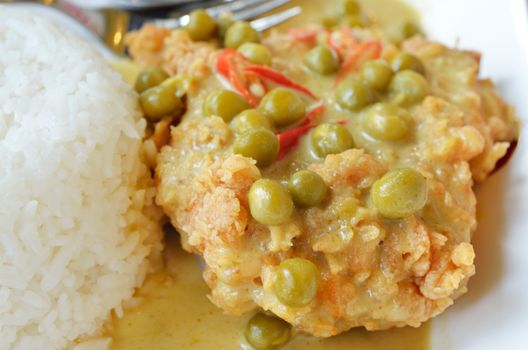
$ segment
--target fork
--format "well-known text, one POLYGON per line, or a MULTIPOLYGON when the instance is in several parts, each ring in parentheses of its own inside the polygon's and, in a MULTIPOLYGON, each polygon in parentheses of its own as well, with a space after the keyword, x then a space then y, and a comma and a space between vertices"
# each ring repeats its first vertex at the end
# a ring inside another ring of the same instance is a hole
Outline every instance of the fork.
MULTIPOLYGON (((139 29, 146 23, 153 23, 159 26, 172 29, 181 28, 189 22, 188 7, 185 12, 180 11, 169 13, 170 18, 163 19, 148 17, 140 13, 123 9, 106 9, 98 10, 82 8, 64 0, 57 0, 50 6, 35 1, 10 3, 6 5, 25 8, 33 12, 37 12, 67 27, 82 37, 95 44, 102 54, 109 59, 117 59, 125 54, 124 37, 128 32, 139 29)), ((235 20, 251 20, 251 25, 258 31, 264 31, 302 13, 302 9, 296 6, 274 14, 259 18, 258 17, 263 14, 290 2, 292 0, 224 0, 214 2, 208 6, 202 6, 211 16, 216 17, 224 13, 231 13, 235 20)))

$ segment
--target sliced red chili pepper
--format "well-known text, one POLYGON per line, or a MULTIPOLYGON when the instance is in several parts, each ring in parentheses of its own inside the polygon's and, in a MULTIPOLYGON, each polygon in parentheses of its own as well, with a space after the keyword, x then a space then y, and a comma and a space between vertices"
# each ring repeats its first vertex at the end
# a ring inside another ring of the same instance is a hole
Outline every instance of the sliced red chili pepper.
POLYGON ((305 118, 302 123, 298 126, 292 129, 282 132, 278 136, 280 147, 279 153, 277 157, 277 160, 283 159, 298 143, 301 137, 305 135, 309 130, 316 126, 316 120, 324 113, 325 107, 324 103, 321 103, 308 112, 305 118))
POLYGON ((340 38, 340 43, 336 42, 332 31, 327 31, 327 35, 326 39, 327 45, 335 51, 341 58, 345 58, 350 50, 354 50, 358 45, 357 39, 352 31, 347 27, 343 27, 340 31, 341 35, 340 38))
POLYGON ((300 125, 302 126, 305 125, 310 125, 314 124, 317 120, 324 112, 326 107, 325 106, 323 102, 321 100, 321 102, 310 110, 305 117, 300 125))
POLYGON ((270 80, 275 83, 285 87, 293 89, 305 94, 313 99, 317 99, 315 95, 309 90, 305 87, 293 81, 280 72, 268 67, 257 65, 250 65, 244 68, 247 72, 251 72, 256 73, 259 77, 270 80))
POLYGON ((285 131, 281 133, 277 136, 279 141, 280 147, 279 153, 277 157, 277 161, 283 159, 297 144, 302 136, 306 134, 310 129, 314 127, 314 125, 304 125, 285 131))
POLYGON ((259 103, 259 99, 252 94, 248 88, 247 80, 244 78, 236 68, 233 68, 230 73, 230 81, 233 86, 247 101, 252 107, 257 107, 259 103))
POLYGON ((230 70, 231 62, 233 57, 239 55, 239 54, 236 50, 232 49, 224 49, 219 53, 217 57, 215 66, 218 73, 225 77, 227 79, 231 78, 230 77, 230 70))
POLYGON ((220 74, 230 81, 233 86, 248 102, 251 106, 255 107, 259 104, 259 99, 253 95, 251 93, 248 87, 248 82, 241 69, 242 65, 247 65, 249 61, 237 51, 233 49, 224 49, 219 54, 216 61, 216 68, 219 74, 220 74))
POLYGON ((338 44, 334 42, 332 35, 332 34, 329 30, 327 33, 326 40, 327 46, 332 49, 335 53, 337 55, 340 57, 342 56, 342 51, 338 44))
POLYGON ((381 55, 382 47, 380 41, 366 41, 358 46, 349 56, 344 59, 343 63, 336 79, 336 84, 342 80, 351 71, 358 68, 364 61, 377 58, 381 55))
POLYGON ((317 36, 317 32, 314 30, 310 30, 299 28, 293 28, 289 30, 289 34, 295 39, 298 41, 307 42, 314 42, 317 36))
POLYGON ((358 43, 357 39, 353 31, 349 28, 345 26, 341 28, 341 32, 343 37, 343 40, 346 46, 349 47, 356 46, 358 43))

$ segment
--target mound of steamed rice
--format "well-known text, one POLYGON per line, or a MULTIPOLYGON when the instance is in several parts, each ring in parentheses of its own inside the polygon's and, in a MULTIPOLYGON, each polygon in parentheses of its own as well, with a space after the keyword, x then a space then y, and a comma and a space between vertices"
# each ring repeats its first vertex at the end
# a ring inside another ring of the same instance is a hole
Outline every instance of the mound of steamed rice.
POLYGON ((0 7, 0 150, 0 309, 0 350, 47 350, 73 348, 80 339, 97 333, 113 309, 119 313, 123 301, 132 296, 135 287, 141 284, 154 253, 160 250, 160 231, 157 212, 153 205, 154 189, 148 168, 141 160, 142 144, 145 122, 141 119, 135 94, 91 47, 44 20, 33 17, 29 14, 0 7))

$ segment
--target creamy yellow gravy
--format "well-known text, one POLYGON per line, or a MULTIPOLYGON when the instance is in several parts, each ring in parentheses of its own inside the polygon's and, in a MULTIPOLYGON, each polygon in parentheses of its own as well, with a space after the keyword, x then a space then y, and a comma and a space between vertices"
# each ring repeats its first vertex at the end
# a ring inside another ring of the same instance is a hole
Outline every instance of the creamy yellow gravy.
MULTIPOLYGON (((249 349, 243 339, 243 330, 250 315, 243 317, 227 316, 206 298, 209 291, 201 276, 200 264, 197 258, 190 254, 183 252, 176 237, 168 237, 165 252, 165 270, 149 277, 143 287, 136 292, 137 305, 126 309, 123 318, 114 317, 107 326, 107 335, 113 338, 110 350, 189 350, 214 350, 249 349)), ((283 350, 299 350, 303 349, 322 350, 360 349, 365 350, 423 350, 429 348, 429 325, 427 324, 418 329, 406 328, 375 332, 368 332, 363 329, 355 329, 336 337, 325 339, 297 335, 283 350)), ((362 5, 373 18, 389 32, 405 21, 417 21, 416 13, 398 0, 363 0, 362 5)), ((282 25, 282 29, 320 20, 322 13, 331 11, 335 1, 293 0, 291 4, 303 6, 304 14, 282 25)))
MULTIPOLYGON (((243 339, 243 331, 249 316, 243 317, 227 316, 207 299, 208 288, 201 278, 200 263, 196 257, 183 251, 179 246, 178 237, 169 237, 167 241, 165 254, 166 270, 149 278, 144 286, 138 291, 136 296, 139 300, 138 306, 126 310, 124 317, 112 319, 110 334, 113 338, 111 350, 225 350, 249 349, 243 339)), ((283 350, 348 350, 352 349, 371 350, 424 350, 429 348, 429 325, 427 324, 418 329, 406 328, 374 332, 368 332, 363 329, 355 329, 339 336, 326 339, 321 339, 305 336, 296 336, 283 350)))

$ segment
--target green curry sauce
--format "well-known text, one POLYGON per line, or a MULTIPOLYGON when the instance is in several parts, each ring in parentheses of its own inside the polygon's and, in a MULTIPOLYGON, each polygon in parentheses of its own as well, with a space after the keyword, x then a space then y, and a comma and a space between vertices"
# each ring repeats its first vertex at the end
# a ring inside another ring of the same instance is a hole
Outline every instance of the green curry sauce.
MULTIPOLYGON (((138 302, 136 306, 126 309, 122 318, 115 317, 108 325, 107 335, 112 338, 111 350, 166 350, 181 349, 207 350, 212 349, 221 350, 249 348, 243 339, 244 328, 251 315, 241 317, 227 316, 206 298, 209 291, 201 276, 200 262, 193 255, 183 252, 176 237, 168 237, 165 253, 165 267, 163 271, 148 277, 146 283, 136 294, 138 302)), ((360 329, 355 329, 335 337, 324 339, 301 335, 296 336, 283 348, 287 350, 306 349, 317 350, 330 349, 334 350, 349 349, 376 350, 386 349, 397 350, 420 350, 429 348, 429 323, 415 330, 409 327, 384 331, 370 332, 360 329)), ((417 16, 411 9, 396 0, 363 0, 362 5, 370 15, 376 18, 382 28, 389 33, 400 27, 405 22, 417 22, 417 16)), ((304 168, 305 164, 318 160, 307 144, 310 138, 304 137, 297 148, 281 161, 275 163, 264 171, 264 177, 286 180, 295 170, 304 168)), ((290 4, 303 6, 304 14, 280 26, 282 30, 320 20, 321 13, 327 12, 330 2, 306 0, 294 0, 290 4)), ((331 99, 334 93, 333 80, 322 78, 316 86, 310 86, 309 82, 298 81, 327 99, 331 99), (328 96, 323 95, 324 90, 328 96)), ((381 147, 363 134, 353 134, 355 140, 360 140, 362 148, 381 147)), ((333 105, 330 122, 339 120, 345 113, 333 105)), ((355 127, 354 123, 359 123, 359 117, 354 119, 348 129, 352 132, 362 132, 360 127, 355 127)))

